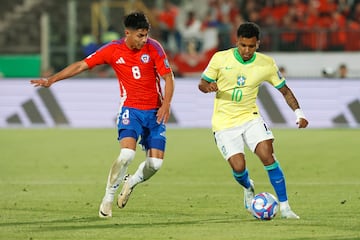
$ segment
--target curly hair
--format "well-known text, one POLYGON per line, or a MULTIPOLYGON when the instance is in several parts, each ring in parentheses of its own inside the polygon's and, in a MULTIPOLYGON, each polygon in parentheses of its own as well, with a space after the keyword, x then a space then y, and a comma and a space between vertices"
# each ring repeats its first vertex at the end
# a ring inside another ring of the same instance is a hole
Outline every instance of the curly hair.
POLYGON ((237 37, 242 37, 249 38, 256 37, 258 41, 260 37, 260 28, 256 23, 250 22, 245 22, 240 25, 237 31, 237 37))

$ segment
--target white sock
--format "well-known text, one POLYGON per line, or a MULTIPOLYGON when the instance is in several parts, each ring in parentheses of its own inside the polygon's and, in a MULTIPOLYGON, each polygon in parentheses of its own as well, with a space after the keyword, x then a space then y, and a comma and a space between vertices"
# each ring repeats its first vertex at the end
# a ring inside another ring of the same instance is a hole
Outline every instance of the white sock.
POLYGON ((109 173, 107 183, 106 190, 104 198, 104 200, 109 202, 113 201, 115 193, 117 190, 127 171, 128 167, 128 166, 134 158, 135 156, 135 151, 131 149, 123 148, 125 149, 121 149, 120 155, 118 157, 113 163, 109 173))
POLYGON ((289 200, 282 202, 280 202, 280 210, 285 209, 290 209, 290 207, 288 201, 289 200))
POLYGON ((133 187, 142 182, 147 180, 153 176, 160 168, 162 166, 163 160, 159 158, 157 158, 147 157, 145 161, 140 164, 137 170, 134 175, 130 178, 129 183, 129 187, 133 187))

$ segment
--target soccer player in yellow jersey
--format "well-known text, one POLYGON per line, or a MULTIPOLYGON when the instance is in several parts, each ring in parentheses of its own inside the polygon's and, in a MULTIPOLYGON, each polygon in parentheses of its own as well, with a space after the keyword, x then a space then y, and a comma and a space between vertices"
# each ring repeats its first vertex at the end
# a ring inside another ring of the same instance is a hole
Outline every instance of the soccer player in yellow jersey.
POLYGON ((284 174, 274 153, 273 144, 274 136, 260 115, 256 100, 259 88, 263 82, 267 82, 279 90, 290 108, 295 112, 298 128, 306 128, 308 124, 296 98, 290 88, 286 85, 285 78, 281 75, 275 62, 272 58, 256 51, 260 43, 260 27, 253 22, 247 22, 240 25, 237 31, 237 47, 215 53, 203 73, 198 87, 203 93, 216 92, 212 120, 212 126, 217 146, 223 156, 231 166, 234 177, 238 183, 244 187, 244 205, 249 212, 251 201, 254 196, 254 183, 250 178, 246 165, 244 148, 245 144, 259 157, 268 173, 269 178, 279 200, 281 217, 291 219, 299 219, 298 215, 291 210, 288 200, 284 174))

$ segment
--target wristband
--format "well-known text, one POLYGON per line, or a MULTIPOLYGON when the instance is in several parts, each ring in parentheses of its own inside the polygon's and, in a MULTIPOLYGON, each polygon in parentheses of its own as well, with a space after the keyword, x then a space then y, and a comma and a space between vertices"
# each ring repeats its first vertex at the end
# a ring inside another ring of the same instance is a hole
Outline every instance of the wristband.
POLYGON ((304 114, 302 110, 299 108, 294 111, 294 112, 298 120, 301 118, 306 119, 304 114))

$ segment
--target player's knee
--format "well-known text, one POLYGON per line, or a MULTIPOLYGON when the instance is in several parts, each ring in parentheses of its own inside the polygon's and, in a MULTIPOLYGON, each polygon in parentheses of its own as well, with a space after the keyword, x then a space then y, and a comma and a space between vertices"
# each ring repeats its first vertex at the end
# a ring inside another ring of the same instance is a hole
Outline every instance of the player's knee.
POLYGON ((156 171, 158 171, 161 167, 163 163, 163 159, 150 157, 148 159, 147 157, 146 163, 148 166, 149 167, 156 171))
POLYGON ((129 165, 131 162, 135 157, 135 151, 131 149, 125 148, 121 149, 121 150, 117 160, 119 162, 123 165, 129 165))

